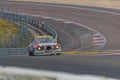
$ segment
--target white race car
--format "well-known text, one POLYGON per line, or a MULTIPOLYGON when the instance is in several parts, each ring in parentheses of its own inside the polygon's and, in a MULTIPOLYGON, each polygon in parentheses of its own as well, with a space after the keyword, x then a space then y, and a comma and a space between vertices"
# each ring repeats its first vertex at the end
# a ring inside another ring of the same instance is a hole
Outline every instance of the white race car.
POLYGON ((33 38, 32 42, 29 44, 28 48, 29 56, 38 55, 52 55, 50 54, 56 55, 60 55, 61 53, 61 47, 59 43, 58 44, 56 40, 55 42, 55 39, 51 36, 38 36, 34 38, 33 38))

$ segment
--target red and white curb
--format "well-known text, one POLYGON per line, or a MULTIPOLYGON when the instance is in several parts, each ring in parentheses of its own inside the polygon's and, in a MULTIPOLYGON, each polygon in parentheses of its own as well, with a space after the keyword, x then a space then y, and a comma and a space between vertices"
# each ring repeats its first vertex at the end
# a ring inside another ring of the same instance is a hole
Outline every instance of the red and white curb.
POLYGON ((93 44, 95 45, 104 46, 106 43, 106 39, 102 34, 98 33, 96 34, 94 34, 93 37, 93 44))

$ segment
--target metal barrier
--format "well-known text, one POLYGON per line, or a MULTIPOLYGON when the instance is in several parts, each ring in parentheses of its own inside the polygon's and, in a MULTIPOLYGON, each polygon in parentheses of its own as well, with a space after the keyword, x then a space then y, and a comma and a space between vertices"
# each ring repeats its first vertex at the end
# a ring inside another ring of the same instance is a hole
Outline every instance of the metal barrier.
POLYGON ((0 48, 0 55, 10 55, 8 54, 13 55, 18 55, 16 54, 20 55, 27 54, 28 53, 27 48, 0 48))
POLYGON ((57 42, 57 40, 58 37, 56 31, 49 26, 44 26, 43 28, 49 32, 54 38, 57 42))
POLYGON ((52 35, 55 39, 56 40, 57 40, 57 36, 58 38, 56 31, 49 26, 44 25, 43 28, 40 28, 41 26, 39 26, 43 23, 38 20, 34 18, 30 18, 33 16, 29 17, 25 14, 12 12, 4 11, 5 12, 0 12, 0 17, 11 22, 12 21, 18 21, 16 22, 20 21, 33 25, 36 27, 38 27, 38 28, 46 30, 46 31, 52 35))
MULTIPOLYGON (((1 18, 8 21, 13 24, 20 27, 20 30, 18 35, 14 37, 13 36, 12 32, 11 35, 11 42, 8 44, 4 38, 4 40, 0 46, 1 47, 0 50, 0 54, 3 55, 7 55, 11 54, 9 55, 14 54, 12 55, 16 54, 14 55, 19 54, 26 54, 28 53, 27 48, 16 48, 19 47, 19 42, 22 41, 23 38, 30 37, 28 36, 29 34, 28 28, 29 26, 28 24, 32 25, 32 26, 36 27, 36 28, 35 30, 39 32, 41 31, 39 30, 40 29, 44 31, 45 31, 53 36, 56 42, 58 36, 57 35, 56 31, 49 26, 48 27, 45 23, 44 26, 41 21, 37 19, 34 18, 34 15, 31 15, 30 18, 27 14, 23 13, 10 12, 10 8, 8 11, 8 9, 4 9, 4 7, 1 7, 0 14, 0 18, 1 18), (37 30, 38 27, 39 29, 37 30), (25 23, 27 24, 24 24, 25 23)), ((34 29, 33 27, 32 29, 34 29)))
POLYGON ((12 36, 15 34, 11 33, 10 36, 10 40, 9 38, 10 41, 7 40, 7 36, 4 35, 3 39, 0 45, 0 47, 4 48, 2 47, 7 48, 10 47, 8 48, 15 47, 19 47, 19 42, 21 42, 24 38, 29 37, 28 34, 29 36, 28 26, 25 24, 21 24, 23 23, 18 22, 17 17, 15 20, 14 17, 11 17, 15 15, 12 14, 1 12, 0 15, 1 18, 6 20, 15 25, 20 27, 20 29, 17 35, 16 36, 12 36))

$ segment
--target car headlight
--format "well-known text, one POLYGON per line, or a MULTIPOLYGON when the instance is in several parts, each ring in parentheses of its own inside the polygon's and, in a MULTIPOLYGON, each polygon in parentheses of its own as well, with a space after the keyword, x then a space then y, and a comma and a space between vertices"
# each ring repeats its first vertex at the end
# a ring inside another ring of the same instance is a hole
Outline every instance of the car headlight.
POLYGON ((56 47, 55 45, 55 49, 59 49, 61 47, 57 45, 56 47))
POLYGON ((41 47, 36 48, 39 50, 41 50, 41 47))

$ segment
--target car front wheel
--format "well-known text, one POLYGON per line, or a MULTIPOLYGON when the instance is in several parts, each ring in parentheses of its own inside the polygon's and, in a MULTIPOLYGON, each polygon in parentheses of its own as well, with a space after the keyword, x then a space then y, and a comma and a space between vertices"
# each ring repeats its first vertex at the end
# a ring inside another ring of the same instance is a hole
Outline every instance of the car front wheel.
POLYGON ((34 56, 33 52, 29 52, 29 56, 34 56))
POLYGON ((61 55, 61 53, 57 53, 56 55, 61 55))

